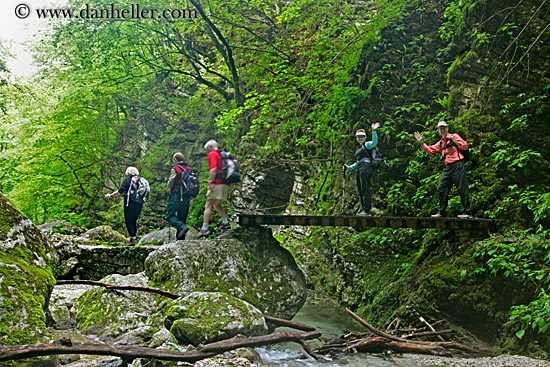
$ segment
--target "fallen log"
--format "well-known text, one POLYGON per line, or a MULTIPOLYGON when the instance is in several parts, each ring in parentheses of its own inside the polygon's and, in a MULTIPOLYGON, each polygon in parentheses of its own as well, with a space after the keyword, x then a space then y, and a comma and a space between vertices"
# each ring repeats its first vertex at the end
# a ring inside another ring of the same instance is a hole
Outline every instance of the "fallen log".
POLYGON ((380 353, 389 350, 400 353, 409 353, 426 354, 440 356, 452 356, 452 353, 445 348, 437 345, 424 345, 408 342, 389 341, 382 337, 375 337, 367 340, 363 340, 351 345, 343 350, 348 353, 355 351, 371 353, 380 353))
POLYGON ((270 324, 280 327, 280 326, 287 327, 303 331, 314 331, 317 329, 313 327, 308 325, 297 322, 291 321, 285 319, 277 318, 272 316, 266 315, 264 315, 265 321, 270 324))
POLYGON ((115 285, 101 282, 97 281, 87 280, 58 280, 56 284, 57 285, 82 284, 87 285, 100 286, 106 288, 110 290, 125 290, 142 291, 159 294, 172 299, 176 299, 182 296, 181 295, 171 292, 156 288, 145 286, 127 286, 115 285))
POLYGON ((449 334, 453 332, 453 331, 449 329, 444 329, 446 330, 434 331, 428 331, 412 333, 406 335, 402 335, 401 338, 404 339, 412 338, 417 337, 433 336, 438 335, 449 334))
POLYGON ((242 347, 254 347, 275 344, 283 342, 294 342, 302 345, 307 340, 319 338, 323 334, 319 331, 304 333, 289 333, 279 332, 263 336, 249 337, 239 335, 230 339, 199 346, 192 352, 179 352, 160 350, 144 347, 124 345, 117 345, 109 343, 76 343, 67 338, 48 344, 40 344, 5 346, 0 346, 0 361, 16 360, 41 356, 68 354, 107 355, 120 357, 127 361, 131 361, 137 358, 149 358, 172 361, 182 361, 191 363, 242 347))
POLYGON ((459 343, 442 341, 438 342, 420 341, 414 341, 401 338, 381 331, 375 328, 360 317, 347 308, 346 307, 346 312, 351 315, 354 319, 366 327, 372 332, 377 335, 390 340, 398 342, 413 343, 413 344, 424 345, 439 346, 448 349, 452 349, 467 352, 473 354, 479 353, 479 350, 459 343))

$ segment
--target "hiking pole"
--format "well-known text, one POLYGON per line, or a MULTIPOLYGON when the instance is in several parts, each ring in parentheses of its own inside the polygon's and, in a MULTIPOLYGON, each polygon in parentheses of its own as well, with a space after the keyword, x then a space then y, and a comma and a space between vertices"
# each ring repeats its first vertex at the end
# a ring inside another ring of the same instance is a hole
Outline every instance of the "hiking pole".
POLYGON ((342 195, 342 215, 344 212, 344 202, 345 192, 346 174, 346 168, 344 165, 343 170, 343 178, 342 195))

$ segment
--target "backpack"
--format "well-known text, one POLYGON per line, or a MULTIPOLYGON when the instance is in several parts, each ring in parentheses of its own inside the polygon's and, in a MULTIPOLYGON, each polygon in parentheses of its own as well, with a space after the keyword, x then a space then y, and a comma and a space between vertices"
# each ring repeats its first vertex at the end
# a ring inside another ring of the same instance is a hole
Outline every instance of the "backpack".
POLYGON ((373 168, 376 169, 380 170, 386 167, 387 164, 381 153, 376 149, 372 148, 371 153, 372 157, 371 162, 373 168))
POLYGON ((190 168, 178 165, 174 167, 180 175, 174 186, 175 191, 180 192, 180 196, 186 195, 191 197, 195 197, 198 195, 200 188, 200 181, 198 177, 190 168), (178 172, 177 168, 181 169, 181 173, 178 172))
POLYGON ((224 184, 230 184, 235 183, 240 181, 240 165, 236 157, 232 153, 222 151, 220 154, 222 162, 222 172, 217 174, 215 178, 220 178, 224 184))
MULTIPOLYGON (((462 155, 463 157, 463 161, 466 162, 470 161, 470 152, 468 147, 466 150, 461 150, 453 141, 449 139, 450 140, 444 148, 441 141, 440 139, 440 149, 442 150, 445 148, 448 148, 454 146, 457 150, 459 154, 459 156, 462 155)), ((443 160, 444 160, 446 155, 444 153, 443 156, 443 160)))
POLYGON ((131 178, 130 184, 127 195, 128 196, 127 207, 129 204, 129 200, 132 200, 134 202, 143 204, 147 201, 150 191, 150 187, 148 182, 145 178, 135 175, 134 174, 131 178))

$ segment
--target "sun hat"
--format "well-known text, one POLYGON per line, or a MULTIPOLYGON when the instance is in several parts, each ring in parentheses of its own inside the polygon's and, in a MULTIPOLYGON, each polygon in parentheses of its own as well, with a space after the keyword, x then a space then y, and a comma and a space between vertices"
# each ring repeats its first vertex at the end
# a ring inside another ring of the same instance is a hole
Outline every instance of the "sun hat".
POLYGON ((355 136, 357 137, 358 136, 366 136, 366 133, 364 129, 358 129, 356 132, 355 136))
POLYGON ((443 120, 439 121, 439 122, 437 126, 438 128, 443 126, 444 127, 448 127, 448 124, 443 120))

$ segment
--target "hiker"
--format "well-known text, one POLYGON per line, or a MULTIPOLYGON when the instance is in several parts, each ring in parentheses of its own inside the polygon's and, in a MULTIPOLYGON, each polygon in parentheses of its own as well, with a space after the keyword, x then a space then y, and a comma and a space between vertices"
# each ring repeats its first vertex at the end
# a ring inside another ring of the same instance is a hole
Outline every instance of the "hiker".
POLYGON ((462 210, 458 217, 461 218, 472 218, 471 214, 470 203, 464 158, 464 151, 468 149, 468 143, 457 134, 449 134, 448 124, 442 120, 437 125, 439 134, 441 135, 441 139, 435 144, 430 146, 424 143, 422 135, 418 131, 414 133, 416 140, 421 144, 424 151, 430 154, 441 152, 445 165, 437 190, 439 202, 438 212, 431 217, 445 217, 447 208, 449 192, 454 183, 457 187, 461 200, 462 210))
POLYGON ((357 130, 355 134, 357 141, 360 145, 355 154, 356 156, 356 162, 351 165, 344 165, 344 169, 350 170, 357 170, 356 175, 356 181, 361 202, 362 210, 356 215, 365 216, 370 213, 372 206, 372 194, 369 181, 373 173, 372 156, 372 149, 377 146, 378 140, 376 129, 380 127, 380 123, 376 122, 371 125, 372 131, 372 141, 366 141, 367 136, 364 129, 357 130))
POLYGON ((209 222, 212 215, 213 206, 222 218, 222 224, 220 227, 222 230, 231 229, 227 216, 222 206, 222 202, 227 199, 229 185, 223 183, 220 177, 222 170, 222 159, 216 140, 211 140, 206 143, 204 147, 208 153, 209 175, 208 189, 206 195, 206 199, 203 222, 201 229, 198 234, 198 238, 207 236, 211 233, 208 228, 209 222))
POLYGON ((185 161, 183 153, 178 152, 173 155, 172 159, 175 166, 172 167, 169 178, 167 183, 167 187, 169 194, 166 205, 166 214, 165 218, 168 223, 177 230, 176 235, 176 240, 184 240, 189 229, 186 223, 189 211, 191 196, 188 194, 182 192, 183 171, 191 171, 186 162, 185 161))
POLYGON ((129 193, 133 178, 139 176, 139 172, 137 168, 133 167, 128 167, 125 172, 127 177, 123 180, 118 190, 112 193, 105 194, 105 198, 110 198, 122 195, 125 197, 124 204, 124 214, 125 224, 130 237, 130 244, 134 245, 138 243, 136 235, 137 235, 137 222, 140 216, 143 206, 143 202, 134 201, 129 199, 129 193))

